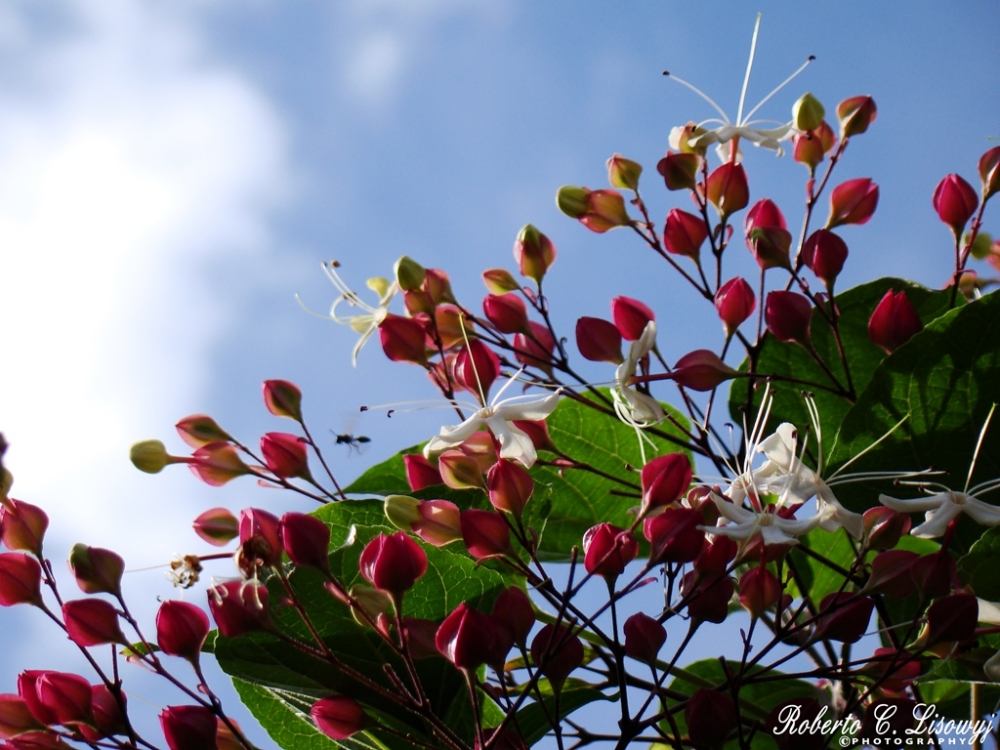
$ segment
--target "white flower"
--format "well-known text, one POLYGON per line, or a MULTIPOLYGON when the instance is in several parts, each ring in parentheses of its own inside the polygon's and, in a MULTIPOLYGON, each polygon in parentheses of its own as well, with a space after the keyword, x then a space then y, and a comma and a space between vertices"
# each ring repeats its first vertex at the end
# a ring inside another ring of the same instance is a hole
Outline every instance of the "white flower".
POLYGON ((921 538, 934 538, 943 535, 949 523, 963 513, 982 525, 993 526, 1000 524, 1000 508, 980 500, 971 494, 946 489, 929 497, 904 500, 893 498, 886 495, 880 495, 880 503, 902 513, 925 512, 925 522, 911 530, 911 535, 921 538))
POLYGON ((730 523, 722 526, 711 526, 699 527, 708 533, 726 536, 736 540, 747 541, 759 533, 765 545, 770 544, 798 544, 797 538, 828 521, 832 512, 829 508, 808 519, 795 519, 783 518, 776 513, 760 512, 736 505, 717 493, 712 492, 708 495, 720 512, 730 523))
POLYGON ((656 339, 656 321, 649 320, 640 338, 632 342, 624 360, 617 368, 615 378, 615 386, 611 389, 616 413, 622 421, 635 428, 645 428, 661 422, 666 416, 662 406, 652 397, 627 384, 635 374, 640 360, 648 355, 655 345, 656 339))
POLYGON ((545 397, 529 396, 525 395, 502 399, 503 394, 517 379, 511 377, 488 406, 479 408, 467 419, 459 425, 442 427, 439 433, 424 446, 424 454, 427 458, 434 454, 459 445, 481 429, 485 427, 495 436, 500 445, 499 457, 517 461, 527 468, 531 467, 537 459, 537 453, 529 436, 511 423, 515 421, 540 421, 548 417, 556 408, 561 392, 557 391, 545 397))

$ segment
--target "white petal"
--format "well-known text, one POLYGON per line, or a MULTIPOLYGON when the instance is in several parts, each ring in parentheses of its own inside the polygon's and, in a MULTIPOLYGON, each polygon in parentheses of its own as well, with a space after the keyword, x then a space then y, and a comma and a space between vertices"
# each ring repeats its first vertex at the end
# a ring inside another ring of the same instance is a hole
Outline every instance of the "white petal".
POLYGON ((557 391, 543 398, 529 401, 517 402, 512 399, 499 402, 494 408, 495 415, 506 421, 540 421, 548 417, 555 409, 558 404, 561 394, 557 391))
MULTIPOLYGON (((833 509, 832 519, 835 524, 844 528, 856 539, 861 539, 864 532, 862 515, 848 510, 839 501, 829 487, 824 484, 818 491, 817 503, 820 511, 827 507, 833 509)), ((823 528, 829 531, 833 529, 826 528, 829 522, 822 524, 823 528)))
POLYGON ((755 524, 751 523, 745 524, 731 524, 724 526, 699 526, 698 528, 709 534, 726 536, 735 540, 744 541, 750 538, 755 532, 755 524))
POLYGON ((939 493, 928 497, 900 500, 883 494, 879 496, 880 503, 896 511, 906 513, 929 511, 939 507, 946 503, 951 504, 947 493, 939 493))
POLYGON ((787 423, 782 423, 773 434, 760 442, 757 447, 756 452, 764 454, 768 459, 776 464, 785 471, 789 470, 796 450, 797 442, 797 431, 793 424, 787 423))
POLYGON ((793 536, 788 535, 779 527, 775 525, 760 526, 760 534, 765 545, 770 544, 798 544, 798 540, 793 536))
POLYGON ((981 623, 996 624, 1000 624, 1000 608, 997 604, 981 599, 977 599, 979 608, 977 621, 981 623))
POLYGON ((819 513, 807 519, 787 519, 779 517, 774 518, 773 525, 792 536, 799 536, 812 530, 828 519, 829 515, 826 513, 819 513))
POLYGON ((506 421, 498 415, 486 418, 485 423, 497 439, 500 445, 499 456, 504 459, 517 461, 527 468, 532 467, 537 458, 537 453, 529 436, 522 431, 506 421))
POLYGON ((978 523, 982 525, 993 526, 1000 524, 1000 507, 995 506, 970 496, 965 496, 965 501, 962 507, 963 511, 978 523))
POLYGON ((994 682, 1000 682, 1000 651, 999 651, 983 664, 983 670, 988 679, 994 682))
POLYGON ((455 426, 444 426, 440 429, 439 434, 433 437, 425 446, 423 452, 426 457, 458 445, 476 433, 486 422, 477 412, 460 424, 455 426))
POLYGON ((949 523, 961 513, 962 507, 950 501, 925 514, 925 522, 910 531, 911 535, 920 538, 935 538, 943 535, 949 523))
POLYGON ((721 515, 729 520, 739 524, 753 524, 756 520, 757 514, 728 501, 723 497, 714 492, 710 492, 709 497, 717 507, 721 515))

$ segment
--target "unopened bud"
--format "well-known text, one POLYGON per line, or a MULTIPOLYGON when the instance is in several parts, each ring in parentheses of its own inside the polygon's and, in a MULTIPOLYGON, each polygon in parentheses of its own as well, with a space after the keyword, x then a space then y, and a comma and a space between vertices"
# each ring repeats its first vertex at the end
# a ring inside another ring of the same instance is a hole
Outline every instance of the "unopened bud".
POLYGON ((313 567, 323 571, 329 571, 329 550, 331 534, 329 526, 317 517, 297 512, 289 512, 282 516, 279 526, 279 532, 283 549, 294 565, 313 567))
POLYGON ((528 224, 521 229, 515 242, 513 250, 515 260, 518 264, 520 272, 523 276, 533 279, 536 283, 540 283, 556 257, 556 250, 549 238, 532 225, 528 224))
POLYGON ((740 577, 739 584, 739 600, 741 604, 753 617, 757 617, 775 606, 781 598, 782 588, 780 581, 764 565, 751 568, 740 577))
POLYGON ((444 484, 453 489, 487 488, 480 466, 477 461, 460 450, 447 450, 438 457, 438 468, 444 484))
POLYGON ((363 729, 367 723, 367 717, 361 705, 352 698, 345 696, 333 696, 321 699, 314 703, 310 711, 310 716, 323 733, 335 740, 342 740, 347 739, 363 729))
POLYGON ((716 169, 709 175, 706 186, 706 194, 709 201, 716 207, 721 219, 725 220, 736 212, 746 207, 749 202, 749 189, 746 175, 743 165, 726 162, 716 169))
POLYGON ((836 136, 830 126, 824 121, 814 130, 796 133, 792 136, 793 150, 793 159, 797 162, 807 165, 812 171, 822 162, 826 154, 832 149, 836 142, 836 136))
POLYGON ((525 303, 518 295, 511 293, 497 295, 492 293, 483 299, 483 308, 486 318, 502 333, 510 334, 527 331, 528 327, 528 317, 525 303))
POLYGON ((937 600, 927 609, 927 629, 920 635, 920 640, 927 645, 944 642, 963 641, 973 636, 976 627, 978 616, 978 600, 973 594, 955 594, 937 600))
POLYGON ((585 555, 584 564, 588 573, 604 577, 607 581, 612 581, 624 572, 626 566, 635 559, 638 553, 638 544, 632 533, 608 523, 602 523, 588 529, 584 535, 582 543, 585 555))
POLYGON ((795 128, 801 131, 811 131, 818 127, 823 121, 825 110, 821 102, 810 93, 806 93, 796 101, 792 108, 792 118, 795 128))
POLYGON ((485 399, 488 395, 493 384, 501 372, 499 358, 493 350, 479 339, 473 339, 459 350, 455 361, 454 370, 455 379, 462 387, 479 397, 485 399))
POLYGON ((869 96, 862 95, 846 99, 839 104, 837 110, 841 131, 841 137, 851 137, 855 135, 864 133, 877 116, 877 108, 873 99, 869 96))
POLYGON ((833 189, 831 196, 831 212, 825 228, 830 229, 843 224, 865 224, 875 212, 879 198, 879 187, 868 178, 857 178, 842 183, 833 189))
POLYGON ((116 596, 121 596, 121 581, 125 566, 123 558, 111 550, 77 543, 72 547, 69 559, 69 566, 81 591, 88 594, 107 593, 116 596))
POLYGON ((404 532, 400 531, 392 534, 380 534, 367 544, 359 558, 359 565, 362 576, 376 588, 398 597, 408 590, 427 572, 427 558, 424 550, 404 532))
POLYGON ((687 492, 692 480, 692 470, 689 458, 684 453, 672 453, 652 459, 643 468, 641 472, 642 502, 643 514, 654 508, 669 505, 679 499, 687 492))
POLYGON ((397 260, 394 266, 394 272, 397 283, 400 289, 404 291, 415 291, 421 288, 424 282, 426 274, 426 269, 418 263, 407 256, 403 256, 397 260))
POLYGON ((812 314, 812 305, 806 297, 797 293, 788 291, 773 291, 768 293, 765 306, 765 322, 769 331, 781 342, 795 342, 805 346, 809 345, 812 314))
POLYGON ((503 294, 519 290, 520 286, 514 278, 512 274, 504 269, 489 269, 483 272, 482 277, 487 290, 492 294, 503 294))
POLYGON ((194 531, 203 540, 214 546, 224 546, 237 536, 239 532, 239 524, 235 516, 227 509, 219 507, 211 509, 200 514, 193 522, 194 531))
POLYGON ((41 567, 36 559, 26 554, 18 552, 0 553, 0 606, 12 606, 23 603, 32 604, 38 606, 42 604, 41 589, 41 567))
POLYGON ((894 548, 902 536, 909 532, 911 524, 909 516, 884 506, 878 506, 866 510, 863 514, 863 526, 865 534, 865 544, 867 549, 886 550, 894 548))
POLYGON ((87 647, 113 643, 128 645, 119 625, 117 611, 109 602, 99 599, 82 599, 64 602, 62 612, 67 634, 78 646, 87 647))
POLYGON ((672 191, 684 189, 693 190, 696 184, 696 177, 701 160, 697 154, 691 153, 673 153, 668 151, 665 157, 658 162, 657 171, 663 176, 666 188, 672 191))
POLYGON ((982 189, 983 199, 986 200, 1000 190, 1000 146, 996 146, 983 154, 978 163, 978 168, 982 183, 982 189))
POLYGON ((842 592, 836 592, 825 596, 820 605, 813 640, 831 640, 846 643, 856 643, 867 630, 875 603, 870 597, 842 592))
POLYGON ((472 328, 465 323, 465 316, 460 310, 452 305, 441 305, 434 309, 434 322, 443 347, 449 349, 463 343, 467 339, 472 337, 472 328))
POLYGON ((167 464, 175 462, 167 452, 163 443, 158 440, 147 440, 133 444, 130 450, 130 459, 135 468, 146 473, 152 474, 159 473, 167 464))
POLYGON ((953 232, 957 238, 978 206, 978 197, 973 187, 958 174, 949 174, 937 185, 933 197, 933 205, 941 221, 952 228, 953 232))
POLYGON ((558 694, 569 675, 583 663, 584 651, 581 641, 565 625, 548 624, 539 631, 532 641, 530 650, 531 658, 538 670, 548 678, 554 691, 558 694))
POLYGON ((449 276, 444 270, 431 268, 426 270, 424 282, 424 289, 430 297, 434 306, 443 303, 441 302, 456 303, 452 290, 449 276))
POLYGON ((169 706, 163 709, 159 716, 161 727, 169 750, 216 750, 217 726, 216 716, 209 708, 199 705, 190 705, 186 706, 169 706))
POLYGON ((294 384, 289 381, 276 379, 263 381, 263 395, 266 407, 270 413, 276 416, 290 418, 302 422, 301 404, 302 396, 301 390, 294 384))
POLYGON ((962 238, 961 243, 962 247, 969 246, 969 250, 972 257, 981 260, 989 258, 994 252, 994 241, 992 236, 988 233, 979 230, 973 239, 970 232, 966 232, 962 238))
POLYGON ((580 219, 585 216, 589 209, 588 200, 589 190, 586 188, 566 185, 559 188, 556 197, 556 202, 559 209, 565 214, 571 218, 580 219))
POLYGON ((631 221, 628 216, 622 195, 615 190, 596 190, 588 192, 587 197, 588 211, 578 219, 589 229, 596 233, 602 233, 617 227, 630 225, 631 221))
POLYGON ((237 477, 251 473, 250 469, 242 461, 235 447, 226 442, 216 442, 201 447, 194 452, 188 464, 190 469, 199 479, 212 486, 220 486, 237 477))
POLYGON ((644 613, 640 612, 628 617, 623 626, 623 631, 625 638, 624 648, 627 655, 638 660, 651 664, 655 663, 658 654, 665 642, 667 637, 666 630, 660 622, 644 613))
POLYGON ((700 688, 689 698, 685 707, 684 715, 688 730, 688 738, 697 746, 712 747, 721 746, 729 735, 736 727, 738 716, 735 706, 730 696, 723 692, 700 688))
POLYGON ((895 292, 888 290, 873 312, 868 324, 868 331, 870 340, 890 354, 923 329, 923 324, 919 316, 903 291, 895 292))
POLYGON ((624 339, 631 341, 639 340, 650 321, 655 321, 655 315, 649 307, 638 300, 628 297, 620 296, 613 299, 611 305, 612 316, 615 324, 624 339))
POLYGON ((512 552, 509 527, 502 516, 494 512, 475 509, 471 509, 461 512, 461 527, 463 540, 469 553, 475 558, 479 560, 506 555, 512 552))
POLYGON ((209 415, 197 414, 186 417, 178 422, 175 427, 183 441, 193 448, 198 448, 214 442, 232 442, 231 436, 226 432, 209 415))
POLYGON ((680 386, 699 392, 711 391, 724 382, 731 379, 738 374, 736 370, 725 364, 712 350, 696 350, 685 355, 677 361, 670 378, 680 386))
POLYGON ((272 432, 264 435, 261 439, 260 447, 267 469, 277 477, 283 479, 299 477, 304 478, 310 478, 307 455, 307 443, 306 439, 292 434, 272 432))
POLYGON ((634 190, 638 189, 639 180, 642 170, 642 166, 636 162, 625 158, 618 153, 607 160, 609 182, 612 187, 634 190))
POLYGON ((646 519, 643 523, 643 532, 650 545, 650 564, 677 563, 691 562, 696 559, 703 549, 706 533, 698 527, 704 524, 704 519, 700 512, 689 508, 668 508, 661 513, 646 519))
POLYGON ((516 518, 520 518, 524 508, 531 497, 534 489, 534 483, 529 473, 517 463, 500 458, 488 471, 486 480, 489 499, 494 508, 500 511, 511 513, 516 518))
POLYGON ((701 578, 697 571, 690 571, 681 579, 680 592, 687 602, 688 615, 694 620, 700 622, 723 623, 728 616, 729 605, 735 590, 732 579, 723 575, 701 578))
MULTIPOLYGON (((50 710, 55 724, 72 725, 83 723, 89 724, 93 721, 92 706, 92 692, 90 683, 83 677, 75 674, 52 671, 46 671, 40 674, 33 688, 38 700, 50 710)), ((16 738, 13 746, 17 747, 19 742, 16 738)), ((56 745, 48 745, 48 747, 59 747, 56 745)))
POLYGON ((550 370, 556 343, 554 337, 546 325, 530 320, 529 325, 531 336, 519 333, 514 336, 513 344, 515 348, 514 354, 518 362, 525 366, 538 367, 544 370, 550 370))
POLYGON ((201 650, 210 629, 208 617, 202 609, 190 603, 177 600, 168 600, 161 604, 156 616, 157 645, 165 654, 183 657, 194 664, 198 663, 201 650))
POLYGON ((435 643, 439 652, 459 669, 473 671, 489 661, 493 650, 496 636, 495 627, 491 618, 463 602, 442 621, 435 638, 435 643))
POLYGON ((40 508, 32 504, 10 498, 0 509, 0 540, 9 550, 18 550, 30 552, 41 559, 44 538, 49 522, 47 514, 40 508))
POLYGON ((733 335, 740 325, 752 315, 756 308, 756 300, 754 292, 748 283, 742 277, 735 277, 721 286, 715 296, 714 303, 720 318, 723 323, 725 333, 727 337, 733 335))
POLYGON ((391 361, 409 362, 424 365, 427 358, 425 329, 420 323, 413 319, 395 315, 388 315, 379 326, 380 342, 384 352, 391 361))
POLYGON ((913 574, 913 567, 920 557, 917 553, 906 550, 889 549, 875 556, 871 563, 871 572, 864 589, 865 593, 879 593, 890 598, 901 599, 906 597, 914 592, 916 584, 913 574))
POLYGON ((618 328, 610 322, 603 319, 590 317, 580 317, 576 325, 576 338, 577 346, 582 356, 589 360, 619 364, 624 360, 621 352, 622 336, 618 328))
POLYGON ((408 483, 412 491, 418 491, 424 488, 444 483, 441 475, 437 468, 431 464, 427 458, 419 454, 407 454, 403 456, 404 465, 408 483))
POLYGON ((848 255, 848 248, 845 242, 836 234, 826 229, 818 229, 809 236, 802 250, 802 260, 830 290, 841 271, 848 255))
POLYGON ((675 208, 668 213, 664 226, 663 239, 665 249, 672 254, 684 255, 698 261, 701 246, 709 234, 704 218, 675 208))
POLYGON ((527 594, 520 588, 513 586, 502 591, 494 605, 491 615, 498 627, 506 629, 512 634, 514 642, 522 646, 526 645, 526 640, 536 620, 534 609, 527 594))

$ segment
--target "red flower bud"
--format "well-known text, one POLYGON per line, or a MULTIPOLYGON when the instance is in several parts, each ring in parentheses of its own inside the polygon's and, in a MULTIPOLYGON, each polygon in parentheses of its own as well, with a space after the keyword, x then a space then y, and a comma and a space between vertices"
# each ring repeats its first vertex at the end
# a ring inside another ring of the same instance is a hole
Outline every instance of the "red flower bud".
POLYGON ((221 486, 234 478, 250 473, 250 469, 243 463, 235 447, 226 442, 214 442, 198 448, 193 454, 188 466, 199 479, 212 486, 221 486))
POLYGON ((483 299, 483 308, 486 318, 502 333, 511 334, 525 331, 528 326, 528 317, 525 303, 517 294, 509 293, 505 294, 490 294, 483 299))
POLYGON ((401 531, 392 534, 380 534, 367 544, 360 557, 359 564, 362 576, 376 588, 398 597, 408 590, 427 572, 427 558, 424 550, 405 533, 401 531))
POLYGON ((812 170, 823 161, 825 154, 831 150, 836 142, 836 136, 829 125, 824 120, 815 130, 793 134, 792 138, 793 148, 793 159, 797 162, 805 164, 812 170))
POLYGON ((216 750, 217 723, 216 717, 210 709, 199 705, 188 706, 167 706, 159 715, 160 723, 167 744, 170 750, 216 750))
POLYGON ((128 644, 120 628, 117 611, 109 602, 98 599, 81 599, 65 602, 62 607, 62 613, 68 636, 79 646, 87 647, 111 643, 128 644))
POLYGON ((498 295, 509 292, 518 291, 521 287, 510 273, 504 269, 487 269, 482 275, 484 283, 490 293, 498 295))
POLYGON ((347 696, 331 696, 319 700, 311 708, 310 715, 317 726, 323 733, 335 740, 347 739, 365 727, 367 723, 367 718, 363 709, 358 702, 347 696))
POLYGON ((687 508, 668 508, 660 514, 646 519, 643 524, 643 532, 651 547, 650 554, 650 564, 674 563, 689 562, 697 558, 702 550, 705 539, 705 532, 698 527, 704 524, 704 519, 700 512, 687 508))
POLYGON ((876 679, 881 680, 881 689, 887 692, 898 693, 906 689, 914 680, 920 676, 921 668, 920 662, 904 650, 898 650, 894 648, 882 647, 875 649, 868 663, 861 669, 864 673, 876 679))
POLYGON ((475 509, 471 509, 461 512, 461 527, 463 540, 470 554, 475 558, 480 560, 498 556, 502 556, 512 552, 509 527, 503 517, 493 512, 475 509))
POLYGON ((0 540, 8 549, 31 552, 37 557, 41 557, 43 540, 49 521, 47 515, 41 508, 28 503, 10 498, 4 506, 0 507, 0 540))
MULTIPOLYGON (((86 739, 91 742, 115 735, 127 733, 128 727, 122 709, 117 699, 104 684, 91 685, 91 709, 93 720, 93 726, 81 725, 77 727, 86 739)), ((127 701, 126 695, 122 691, 120 695, 123 706, 127 701)))
POLYGON ((425 290, 430 297, 435 306, 443 302, 455 303, 448 274, 444 271, 440 269, 429 268, 425 270, 425 276, 423 284, 425 290))
POLYGON ((303 513, 289 512, 282 516, 279 527, 279 531, 283 547, 290 560, 297 566, 314 567, 322 571, 329 571, 329 550, 331 534, 329 527, 321 519, 303 513))
POLYGON ((973 594, 955 594, 937 600, 927 609, 927 631, 921 636, 927 645, 945 642, 966 640, 974 635, 978 617, 978 600, 973 594))
POLYGON ((700 687, 687 702, 684 713, 689 739, 697 745, 714 747, 722 744, 736 726, 737 716, 735 706, 729 695, 700 687))
POLYGON ((739 599, 742 606, 747 609, 753 617, 757 617, 777 604, 781 598, 782 586, 779 580, 764 566, 751 567, 739 579, 739 599))
POLYGON ((532 640, 530 649, 531 659, 542 674, 548 678, 555 693, 560 692, 563 684, 571 672, 581 665, 584 655, 584 649, 578 637, 565 626, 553 624, 548 624, 541 629, 532 640))
POLYGON ((411 318, 389 314, 379 326, 380 343, 386 356, 392 361, 413 363, 422 365, 426 363, 427 358, 426 343, 426 334, 423 325, 411 318))
POLYGON ((522 431, 528 436, 536 450, 543 450, 554 452, 555 448, 548 431, 547 422, 541 421, 513 420, 511 424, 522 431))
POLYGON ((925 601, 945 596, 951 591, 952 585, 956 580, 956 562, 947 551, 942 549, 937 552, 922 556, 913 562, 910 572, 921 598, 925 601))
POLYGON ((610 582, 623 573, 625 568, 638 555, 638 544, 631 532, 608 523, 602 523, 591 528, 583 535, 584 562, 587 572, 593 575, 600 575, 610 582))
POLYGON ((969 219, 975 212, 978 206, 978 196, 970 184, 957 174, 948 174, 936 187, 933 197, 933 206, 942 222, 951 227, 957 238, 961 233, 969 219))
POLYGON ((175 427, 183 441, 190 446, 197 449, 215 442, 231 443, 232 437, 226 432, 209 416, 201 414, 195 414, 187 417, 176 423, 175 427))
POLYGON ((302 397, 301 391, 295 384, 285 380, 275 379, 263 381, 263 396, 266 407, 270 413, 276 416, 290 418, 298 422, 302 421, 301 401, 302 397))
POLYGON ((267 511, 252 508, 241 511, 239 519, 239 538, 241 546, 241 554, 251 565, 270 567, 280 564, 283 546, 280 535, 278 518, 267 511))
POLYGON ((753 291, 749 284, 741 277, 735 277, 721 286, 715 296, 714 303, 723 325, 727 337, 732 335, 744 321, 748 319, 756 309, 756 299, 753 291))
POLYGON ((982 189, 984 200, 989 198, 1000 190, 1000 146, 996 146, 983 154, 978 163, 978 168, 982 183, 982 189))
POLYGON ((863 636, 867 629, 875 603, 870 597, 841 592, 827 595, 820 604, 816 627, 813 637, 816 640, 824 639, 847 643, 855 643, 863 636))
POLYGON ((35 718, 25 700, 19 696, 11 694, 0 694, 0 738, 8 739, 32 730, 44 729, 44 725, 35 718))
POLYGON ((121 596, 121 581, 125 565, 123 558, 113 551, 97 547, 92 547, 78 543, 70 551, 69 566, 81 591, 88 594, 105 593, 121 596))
POLYGON ((625 339, 629 341, 638 340, 642 335, 648 323, 655 320, 655 314, 647 305, 633 298, 620 296, 613 299, 611 305, 612 316, 615 325, 625 339))
POLYGON ((307 455, 307 443, 305 439, 288 433, 271 432, 264 435, 261 439, 261 449, 267 469, 277 477, 282 479, 299 477, 306 478, 310 476, 307 455))
POLYGON ((746 175, 743 165, 726 162, 712 172, 708 178, 706 188, 707 198, 716 208, 721 218, 725 219, 748 205, 749 201, 749 189, 746 175))
POLYGON ((727 365, 713 352, 709 350, 697 350, 687 354, 675 363, 674 370, 670 377, 680 386, 696 391, 703 392, 712 390, 722 383, 737 375, 737 371, 727 365))
POLYGON ((689 257, 697 261, 699 257, 701 247, 708 235, 708 231, 704 218, 675 208, 668 213, 665 223, 663 235, 664 246, 668 252, 689 257))
POLYGON ((209 608, 221 634, 226 637, 236 637, 245 633, 269 630, 273 627, 271 623, 268 605, 269 593, 266 586, 248 581, 232 581, 207 589, 209 608))
POLYGON ((44 675, 53 673, 49 670, 26 670, 19 675, 17 681, 17 688, 19 696, 24 700, 32 716, 42 725, 48 725, 56 723, 56 718, 54 712, 40 700, 36 687, 39 679, 44 675))
POLYGON ((613 324, 603 319, 591 317, 580 317, 576 325, 576 340, 578 349, 583 357, 591 361, 606 362, 614 364, 619 364, 624 360, 621 352, 622 336, 617 327, 613 324))
POLYGON ((642 498, 642 506, 644 514, 653 508, 669 505, 679 499, 687 492, 692 480, 692 471, 689 459, 683 453, 672 453, 652 459, 643 468, 641 474, 642 498))
POLYGON ((849 137, 859 134, 864 133, 877 116, 877 108, 873 99, 869 96, 862 95, 849 98, 841 102, 837 108, 837 114, 840 121, 841 137, 849 137))
POLYGON ((738 546, 734 539, 721 535, 717 535, 712 543, 705 547, 694 562, 694 569, 703 577, 716 577, 725 575, 731 562, 735 559, 738 546))
POLYGON ((583 188, 586 193, 584 200, 586 208, 583 214, 577 217, 582 224, 595 233, 603 233, 617 227, 626 226, 631 223, 626 210, 624 200, 621 194, 614 190, 589 190, 583 188))
POLYGON ((765 306, 765 320, 768 330, 781 342, 795 342, 804 346, 809 344, 812 313, 812 306, 807 298, 797 293, 788 291, 773 291, 768 293, 765 306))
POLYGON ((487 615, 479 612, 463 602, 445 618, 438 630, 434 641, 439 652, 459 669, 474 671, 480 666, 490 661, 491 653, 495 648, 496 635, 493 620, 487 615))
POLYGON ((824 282, 828 289, 832 287, 837 277, 841 271, 848 255, 848 249, 846 244, 837 234, 825 229, 817 229, 807 240, 803 248, 802 255, 803 262, 824 282))
POLYGON ((497 356, 492 349, 478 339, 473 339, 466 346, 462 346, 457 355, 454 367, 455 378, 458 384, 478 397, 486 398, 492 385, 500 374, 500 364, 497 356))
POLYGON ((513 586, 502 591, 494 605, 491 615, 498 628, 505 629, 511 633, 514 642, 522 646, 526 645, 526 640, 536 620, 534 609, 527 594, 520 588, 513 586))
POLYGON ((903 291, 895 292, 889 289, 876 307, 868 323, 868 331, 870 340, 890 354, 924 328, 921 319, 903 291))
POLYGON ((687 602, 688 614, 692 619, 703 622, 722 623, 728 615, 728 608, 735 589, 731 578, 723 576, 702 578, 696 569, 685 574, 680 583, 680 592, 687 602))
POLYGON ((228 510, 220 507, 211 509, 200 514, 193 523, 194 532, 203 540, 214 546, 224 546, 239 534, 239 524, 235 516, 228 510))
POLYGON ((487 486, 489 499, 494 508, 500 511, 509 512, 519 519, 526 504, 531 497, 534 489, 534 483, 528 471, 516 463, 505 459, 499 459, 489 470, 487 474, 487 486))
POLYGON ((210 628, 208 617, 203 610, 190 603, 177 600, 167 600, 162 603, 156 615, 157 644, 164 653, 185 658, 194 664, 198 663, 200 652, 210 628))
POLYGON ((407 454, 403 456, 404 465, 409 486, 415 492, 425 488, 444 483, 440 473, 421 453, 407 454))
POLYGON ((90 682, 78 675, 52 671, 47 671, 39 674, 33 688, 39 700, 51 713, 54 720, 49 723, 56 723, 65 725, 73 723, 89 723, 92 719, 92 695, 90 682))
POLYGON ((481 473, 488 472, 496 462, 498 458, 494 436, 486 430, 479 430, 460 444, 459 450, 467 456, 475 460, 481 473))
POLYGON ((886 550, 894 548, 902 536, 909 532, 911 525, 909 516, 884 506, 879 506, 866 510, 863 514, 863 524, 867 549, 886 550))
POLYGON ((887 597, 900 599, 908 596, 915 591, 916 586, 912 573, 914 563, 920 558, 917 553, 905 550, 889 550, 880 553, 871 561, 871 573, 865 587, 865 592, 876 593, 881 593, 887 597))
POLYGON ((523 227, 519 233, 514 245, 513 252, 521 274, 540 283, 548 269, 556 259, 556 250, 550 239, 533 226, 529 224, 523 227))
POLYGON ((444 484, 453 489, 486 488, 486 484, 479 464, 474 457, 469 456, 460 450, 447 450, 438 457, 438 467, 444 484))
POLYGON ((749 210, 744 222, 744 231, 747 236, 754 228, 771 229, 769 228, 787 229, 787 224, 783 214, 774 202, 766 198, 760 200, 749 210))
POLYGON ((667 634, 662 624, 655 619, 643 613, 639 612, 629 617, 623 625, 623 632, 625 637, 624 648, 627 655, 635 659, 651 664, 655 662, 658 654, 666 640, 667 634))
POLYGON ((684 189, 694 189, 696 182, 696 176, 701 163, 698 155, 693 153, 673 153, 668 151, 665 157, 660 160, 657 165, 657 170, 663 177, 667 189, 672 191, 684 189))
POLYGON ((515 357, 520 364, 527 366, 536 366, 546 370, 552 361, 552 356, 556 342, 548 328, 532 320, 529 324, 531 337, 521 333, 515 335, 513 341, 515 357))
POLYGON ((843 224, 865 224, 874 213, 878 203, 879 195, 879 187, 868 178, 858 178, 846 181, 834 188, 831 194, 831 211, 826 228, 830 229, 843 224))

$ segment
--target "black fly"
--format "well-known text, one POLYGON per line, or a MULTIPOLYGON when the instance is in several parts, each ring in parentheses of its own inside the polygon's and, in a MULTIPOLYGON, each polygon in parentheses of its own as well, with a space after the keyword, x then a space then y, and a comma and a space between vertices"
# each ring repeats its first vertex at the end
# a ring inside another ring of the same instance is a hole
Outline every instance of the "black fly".
POLYGON ((350 452, 356 449, 360 453, 363 445, 371 442, 371 438, 361 435, 354 435, 350 433, 344 433, 340 434, 334 433, 335 437, 335 443, 338 445, 347 445, 350 452))

